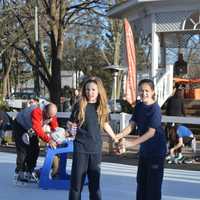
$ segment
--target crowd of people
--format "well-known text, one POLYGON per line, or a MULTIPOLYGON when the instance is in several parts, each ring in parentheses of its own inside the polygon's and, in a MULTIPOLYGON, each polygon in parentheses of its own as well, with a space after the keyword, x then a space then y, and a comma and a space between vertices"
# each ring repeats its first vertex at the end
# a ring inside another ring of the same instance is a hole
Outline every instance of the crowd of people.
MULTIPOLYGON (((77 200, 81 199, 81 194, 86 175, 88 179, 89 197, 92 200, 102 200, 100 185, 101 169, 100 170, 101 162, 102 140, 101 133, 103 130, 111 137, 116 144, 123 138, 129 134, 137 127, 138 137, 132 142, 132 146, 140 145, 137 178, 137 187, 136 200, 142 200, 147 199, 160 200, 164 170, 164 163, 167 152, 166 141, 166 135, 161 123, 161 111, 159 106, 156 101, 156 95, 153 81, 149 79, 140 80, 138 87, 138 93, 141 99, 136 103, 134 111, 127 127, 119 133, 114 133, 109 123, 109 115, 108 102, 106 92, 102 82, 98 77, 89 77, 83 84, 79 95, 72 99, 73 108, 69 119, 67 123, 68 130, 60 129, 56 115, 57 113, 57 106, 52 103, 41 106, 38 101, 34 101, 26 108, 20 111, 14 121, 13 126, 13 131, 16 147, 17 156, 15 173, 17 181, 33 181, 38 178, 34 173, 40 149, 39 143, 39 139, 52 148, 56 148, 68 137, 74 136, 74 144, 73 159, 71 173, 71 185, 68 200, 77 200), (75 132, 69 133, 74 128, 75 132)), ((171 132, 168 138, 170 142, 169 149, 169 156, 172 161, 177 156, 181 156, 181 150, 183 146, 192 142, 195 137, 190 130, 184 126, 178 125, 169 127, 171 132)), ((167 109, 167 115, 174 115, 185 116, 184 107, 179 89, 177 89, 175 96, 169 99, 167 109), (175 109, 171 108, 175 105, 175 109)), ((54 164, 52 172, 52 178, 56 177, 59 161, 59 156, 54 159, 54 164)), ((2 116, 0 115, 1 126, 4 127, 2 123, 2 116)), ((7 124, 5 119, 4 124, 7 124)))

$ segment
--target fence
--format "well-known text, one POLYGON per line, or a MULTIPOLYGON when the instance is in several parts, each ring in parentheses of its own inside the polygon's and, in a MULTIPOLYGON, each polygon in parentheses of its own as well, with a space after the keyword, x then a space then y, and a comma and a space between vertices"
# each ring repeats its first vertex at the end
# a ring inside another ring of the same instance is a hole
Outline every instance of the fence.
MULTIPOLYGON (((114 113, 110 115, 111 120, 111 124, 112 126, 117 132, 121 130, 127 126, 131 117, 131 114, 123 113, 114 113)), ((171 116, 167 116, 163 115, 162 118, 162 122, 165 123, 176 123, 187 124, 191 124, 200 125, 200 117, 185 117, 171 116)), ((69 118, 70 116, 70 112, 58 112, 57 115, 58 118, 69 118)), ((8 112, 8 115, 14 118, 16 117, 17 113, 18 112, 8 112)))
MULTIPOLYGON (((115 133, 118 133, 127 126, 131 117, 131 114, 123 113, 114 113, 110 115, 110 123, 115 133)), ((185 117, 167 116, 163 115, 162 118, 162 122, 165 123, 174 123, 189 124, 200 125, 200 118, 198 117, 185 117)), ((64 119, 65 124, 68 118, 70 117, 70 112, 58 112, 57 115, 58 118, 60 118, 64 119)), ((106 142, 108 147, 106 148, 108 149, 112 149, 112 141, 109 136, 104 135, 104 139, 106 142)), ((9 116, 15 118, 17 114, 17 112, 8 112, 9 116)), ((133 138, 131 136, 127 138, 127 142, 131 143, 131 142, 133 138)), ((200 151, 200 147, 198 144, 198 151, 200 151)))

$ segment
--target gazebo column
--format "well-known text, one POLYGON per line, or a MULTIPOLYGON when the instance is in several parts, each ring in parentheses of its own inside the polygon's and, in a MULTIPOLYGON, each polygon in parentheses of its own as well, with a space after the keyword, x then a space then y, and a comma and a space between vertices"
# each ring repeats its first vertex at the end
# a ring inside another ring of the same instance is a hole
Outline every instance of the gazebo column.
POLYGON ((165 40, 164 33, 160 33, 160 40, 161 54, 161 64, 162 68, 166 68, 166 49, 165 40))
POLYGON ((160 46, 159 37, 157 33, 156 32, 156 25, 155 16, 156 15, 152 14, 152 60, 151 75, 154 81, 155 81, 156 76, 158 69, 158 64, 159 56, 160 46))

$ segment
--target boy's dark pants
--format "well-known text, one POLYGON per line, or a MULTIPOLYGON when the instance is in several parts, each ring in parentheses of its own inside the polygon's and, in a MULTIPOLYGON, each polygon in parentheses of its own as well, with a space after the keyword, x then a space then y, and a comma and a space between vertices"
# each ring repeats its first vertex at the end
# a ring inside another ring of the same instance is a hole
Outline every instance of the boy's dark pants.
POLYGON ((100 183, 100 172, 101 154, 99 153, 90 154, 88 153, 84 153, 74 152, 73 155, 73 159, 71 177, 71 186, 69 194, 69 200, 81 200, 81 193, 84 183, 86 175, 87 175, 88 179, 89 195, 89 199, 92 200, 101 200, 100 183))
POLYGON ((154 157, 148 158, 140 157, 139 160, 137 176, 137 200, 161 200, 162 180, 163 180, 164 168, 164 157, 154 157))
POLYGON ((30 145, 25 144, 22 140, 22 135, 27 131, 25 130, 24 130, 22 126, 15 121, 14 124, 14 138, 15 140, 17 157, 16 162, 16 172, 23 171, 32 172, 36 166, 37 159, 39 155, 39 142, 37 136, 32 136, 30 139, 30 145))

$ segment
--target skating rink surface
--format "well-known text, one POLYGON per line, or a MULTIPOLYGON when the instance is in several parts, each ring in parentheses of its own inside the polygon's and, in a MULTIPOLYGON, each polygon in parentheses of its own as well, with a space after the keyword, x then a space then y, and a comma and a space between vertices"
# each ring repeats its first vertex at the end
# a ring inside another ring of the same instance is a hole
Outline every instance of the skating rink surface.
MULTIPOLYGON (((68 190, 45 190, 41 189, 35 184, 29 184, 26 186, 15 186, 13 179, 15 166, 16 154, 6 153, 0 152, 0 200, 68 200, 68 190)), ((102 171, 101 181, 102 197, 103 200, 135 200, 136 184, 136 177, 137 167, 128 165, 109 163, 102 163, 101 167, 102 171)), ((162 200, 200 200, 200 171, 191 171, 171 169, 165 169, 165 173, 164 178, 162 194, 163 194, 162 200)), ((82 200, 88 200, 88 189, 85 185, 82 195, 82 200)), ((38 163, 38 167, 42 166, 43 162, 43 158, 39 158, 38 163)), ((70 172, 71 162, 69 159, 67 168, 70 172)))

